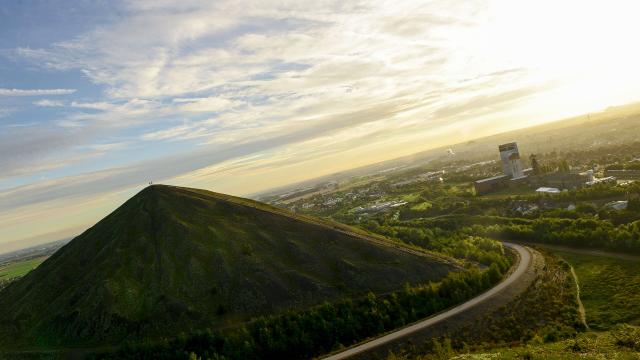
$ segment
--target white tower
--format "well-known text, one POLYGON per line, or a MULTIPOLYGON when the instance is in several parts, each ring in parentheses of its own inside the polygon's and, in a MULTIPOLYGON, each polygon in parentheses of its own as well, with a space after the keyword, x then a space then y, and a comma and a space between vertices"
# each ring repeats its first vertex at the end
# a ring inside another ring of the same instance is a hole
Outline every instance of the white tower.
POLYGON ((518 148, 517 143, 513 142, 512 143, 504 144, 499 146, 499 149, 503 167, 504 174, 514 179, 516 178, 520 178, 524 176, 523 169, 520 157, 518 148))

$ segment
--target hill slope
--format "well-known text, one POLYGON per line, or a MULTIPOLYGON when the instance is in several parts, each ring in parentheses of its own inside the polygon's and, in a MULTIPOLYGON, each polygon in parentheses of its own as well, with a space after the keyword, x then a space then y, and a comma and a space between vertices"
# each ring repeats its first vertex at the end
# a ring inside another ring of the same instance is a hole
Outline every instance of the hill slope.
POLYGON ((0 346, 8 347, 97 344, 135 338, 175 335, 192 328, 229 326, 252 316, 307 306, 342 297, 359 295, 368 291, 385 292, 400 288, 405 284, 439 279, 457 267, 446 260, 398 247, 383 240, 367 237, 348 227, 302 217, 253 201, 200 190, 154 185, 142 191, 94 226, 70 242, 32 272, 0 292, 0 346))

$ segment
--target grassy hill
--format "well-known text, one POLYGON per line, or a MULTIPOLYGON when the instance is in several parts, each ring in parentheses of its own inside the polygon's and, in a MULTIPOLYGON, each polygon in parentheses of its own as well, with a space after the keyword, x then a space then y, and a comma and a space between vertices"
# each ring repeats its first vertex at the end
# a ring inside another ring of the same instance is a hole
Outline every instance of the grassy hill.
POLYGON ((349 296, 358 296, 370 291, 382 293, 399 289, 406 283, 420 283, 441 278, 459 267, 448 260, 403 247, 345 226, 300 216, 258 202, 201 190, 154 185, 142 191, 94 226, 70 242, 33 271, 0 292, 0 347, 19 348, 96 345, 116 342, 125 339, 168 337, 202 327, 217 328, 231 326, 257 315, 277 313, 287 309, 304 307, 349 296))

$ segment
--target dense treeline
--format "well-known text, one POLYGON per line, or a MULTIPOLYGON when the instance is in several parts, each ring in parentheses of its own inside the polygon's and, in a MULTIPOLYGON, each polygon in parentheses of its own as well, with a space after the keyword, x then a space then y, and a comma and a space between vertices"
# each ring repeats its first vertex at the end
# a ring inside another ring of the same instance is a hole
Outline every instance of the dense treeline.
POLYGON ((507 239, 516 241, 537 242, 550 244, 593 248, 640 253, 640 221, 615 226, 610 222, 597 219, 571 219, 542 218, 533 220, 527 224, 515 224, 482 226, 474 226, 473 231, 498 239, 507 239))
POLYGON ((95 358, 106 359, 187 359, 191 358, 214 359, 303 359, 315 357, 397 328, 431 315, 468 299, 489 288, 502 278, 503 269, 496 263, 483 272, 475 268, 467 271, 451 273, 440 282, 413 287, 408 286, 402 291, 382 296, 371 294, 363 298, 343 301, 332 304, 326 303, 306 311, 286 314, 258 319, 239 328, 228 331, 206 331, 155 344, 128 345, 115 352, 97 354, 95 358))
POLYGON ((406 221, 388 221, 380 223, 369 222, 366 226, 370 230, 411 243, 456 257, 460 256, 460 249, 464 249, 467 244, 474 246, 463 257, 484 263, 485 252, 489 253, 490 261, 497 261, 491 255, 491 249, 482 237, 507 241, 535 242, 576 247, 608 250, 622 252, 640 253, 640 214, 634 201, 630 201, 628 210, 619 211, 599 210, 594 207, 581 204, 574 210, 558 210, 541 214, 537 217, 529 218, 459 214, 406 221))
POLYGON ((508 268, 509 264, 502 245, 498 242, 494 240, 477 236, 473 236, 466 233, 455 231, 451 231, 438 227, 410 226, 405 226, 396 224, 392 225, 380 225, 373 221, 366 224, 367 229, 376 233, 399 239, 406 243, 411 244, 447 255, 459 259, 464 259, 474 261, 488 266, 494 263, 498 265, 501 270, 508 268))
MULTIPOLYGON (((441 238, 446 239, 446 237, 481 236, 507 241, 534 242, 585 248, 601 249, 622 252, 640 253, 640 221, 623 222, 616 226, 610 219, 605 220, 595 217, 573 218, 563 218, 543 217, 535 219, 509 218, 493 216, 451 216, 437 219, 407 222, 404 226, 413 227, 421 229, 427 234, 441 234, 441 238), (458 229, 455 233, 453 229, 458 229)), ((398 228, 398 225, 386 225, 382 227, 398 228)), ((620 216, 627 213, 620 212, 620 216)))

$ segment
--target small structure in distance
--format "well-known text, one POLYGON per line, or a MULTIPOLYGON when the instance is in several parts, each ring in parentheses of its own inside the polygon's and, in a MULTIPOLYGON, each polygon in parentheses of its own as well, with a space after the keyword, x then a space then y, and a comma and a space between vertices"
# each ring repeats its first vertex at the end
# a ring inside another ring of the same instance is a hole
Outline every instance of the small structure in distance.
POLYGON ((557 188, 547 187, 541 187, 536 190, 536 193, 543 194, 557 194, 561 193, 561 190, 557 188))

